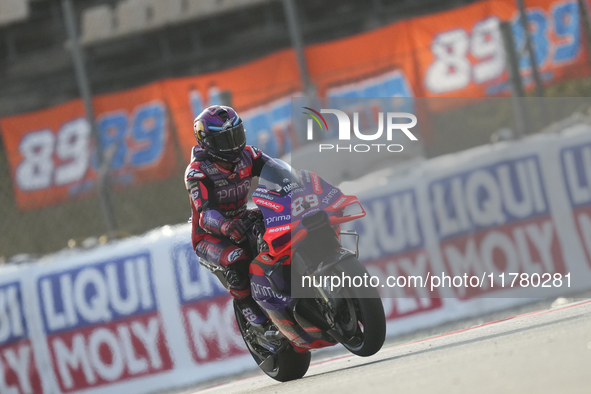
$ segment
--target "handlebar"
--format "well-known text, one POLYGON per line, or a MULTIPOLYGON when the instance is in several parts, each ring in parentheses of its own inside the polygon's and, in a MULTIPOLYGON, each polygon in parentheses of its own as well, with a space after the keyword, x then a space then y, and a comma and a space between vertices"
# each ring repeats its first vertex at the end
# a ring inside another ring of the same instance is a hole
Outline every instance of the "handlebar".
POLYGON ((257 210, 253 210, 247 211, 247 216, 243 219, 243 223, 247 230, 243 237, 236 243, 241 243, 248 239, 248 235, 250 231, 255 225, 258 222, 263 220, 263 214, 260 210, 256 209, 257 210))

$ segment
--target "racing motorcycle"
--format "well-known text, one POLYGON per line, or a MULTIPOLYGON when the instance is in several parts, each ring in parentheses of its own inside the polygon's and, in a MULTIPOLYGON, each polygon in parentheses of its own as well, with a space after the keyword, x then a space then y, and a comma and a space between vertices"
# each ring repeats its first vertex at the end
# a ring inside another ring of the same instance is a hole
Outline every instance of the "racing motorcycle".
MULTIPOLYGON (((239 330, 252 356, 262 370, 273 379, 283 382, 301 378, 308 370, 312 350, 341 344, 355 355, 369 356, 378 352, 384 343, 386 331, 384 309, 377 289, 370 286, 357 287, 345 281, 339 286, 332 286, 330 281, 321 280, 331 276, 363 277, 369 273, 358 259, 358 241, 354 251, 343 248, 340 241, 342 235, 358 237, 355 232, 340 232, 340 224, 366 216, 365 212, 356 197, 346 195, 314 173, 304 170, 297 172, 282 160, 270 160, 262 169, 258 187, 251 196, 259 209, 250 211, 245 221, 248 232, 240 244, 254 256, 250 266, 251 294, 270 319, 270 324, 265 327, 251 325, 235 304, 235 314, 239 330), (302 277, 309 287, 292 288, 292 275, 298 284, 302 277)), ((226 287, 223 268, 199 260, 201 264, 214 273, 226 287)))

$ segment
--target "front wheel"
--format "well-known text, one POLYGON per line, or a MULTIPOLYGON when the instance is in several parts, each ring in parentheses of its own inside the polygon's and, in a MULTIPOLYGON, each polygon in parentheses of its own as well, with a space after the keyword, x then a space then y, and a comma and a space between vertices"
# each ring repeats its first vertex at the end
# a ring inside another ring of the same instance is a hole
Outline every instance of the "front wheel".
MULTIPOLYGON (((335 325, 342 336, 348 339, 340 342, 351 352, 359 356, 371 356, 380 350, 385 340, 386 329, 385 316, 381 298, 376 288, 370 287, 362 287, 349 286, 334 289, 329 296, 333 297, 336 304, 334 317, 335 325)), ((352 255, 345 259, 334 268, 333 275, 341 275, 362 277, 369 274, 364 266, 352 255)))
POLYGON ((256 363, 268 376, 278 381, 283 382, 299 379, 305 375, 309 367, 311 358, 310 352, 298 353, 289 343, 284 349, 274 353, 259 344, 256 336, 249 328, 249 324, 243 316, 236 304, 234 299, 234 310, 239 330, 248 349, 256 363))

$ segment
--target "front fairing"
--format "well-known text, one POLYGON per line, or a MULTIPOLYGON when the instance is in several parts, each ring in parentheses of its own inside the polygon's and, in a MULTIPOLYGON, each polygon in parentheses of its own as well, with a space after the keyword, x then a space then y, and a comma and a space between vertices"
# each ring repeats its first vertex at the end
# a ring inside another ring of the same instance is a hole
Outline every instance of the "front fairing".
POLYGON ((263 214, 266 232, 263 238, 267 243, 272 254, 281 253, 291 246, 293 238, 299 239, 306 230, 302 220, 324 210, 329 218, 342 216, 342 211, 336 204, 344 201, 343 193, 336 187, 330 184, 314 173, 302 169, 298 174, 297 182, 291 182, 295 179, 290 179, 287 189, 275 187, 271 189, 266 187, 266 179, 261 177, 260 185, 252 194, 253 201, 260 209, 263 214))
POLYGON ((334 216, 341 216, 342 212, 338 209, 331 208, 337 201, 343 197, 341 190, 327 182, 318 175, 303 169, 300 173, 304 187, 293 191, 291 197, 292 208, 290 212, 294 226, 292 231, 294 235, 301 230, 306 230, 302 220, 322 211, 326 213, 329 219, 334 216))

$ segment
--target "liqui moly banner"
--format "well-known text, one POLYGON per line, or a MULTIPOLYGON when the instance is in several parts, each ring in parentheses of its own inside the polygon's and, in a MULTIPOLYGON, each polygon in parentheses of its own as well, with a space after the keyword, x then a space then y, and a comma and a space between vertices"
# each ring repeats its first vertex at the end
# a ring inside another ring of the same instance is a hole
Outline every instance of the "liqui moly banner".
POLYGON ((42 321, 55 374, 62 392, 69 392, 106 385, 159 373, 172 369, 172 359, 162 330, 162 320, 157 307, 152 276, 152 263, 149 252, 136 252, 131 254, 41 276, 36 280, 42 321))
POLYGON ((591 261, 591 179, 591 140, 583 144, 566 147, 561 150, 561 164, 564 175, 564 179, 570 203, 573 209, 577 231, 583 243, 588 261, 591 261))
MULTIPOLYGON (((431 239, 434 264, 450 276, 464 276, 481 278, 469 286, 446 286, 453 292, 448 295, 463 301, 477 297, 550 297, 588 287, 588 274, 581 251, 581 240, 576 235, 572 212, 581 206, 570 203, 567 194, 567 184, 575 171, 583 174, 582 156, 566 148, 580 145, 567 134, 557 135, 539 135, 511 143, 488 145, 431 160, 421 170, 426 175, 423 179, 425 196, 428 201, 424 217, 427 238, 431 239), (559 163, 561 156, 573 164, 570 168, 571 175, 566 174, 559 163)), ((578 139, 591 137, 591 129, 580 125, 578 139)), ((583 175, 577 175, 577 180, 581 180, 583 175)))
POLYGON ((172 256, 175 271, 177 292, 180 302, 184 328, 189 341, 190 350, 194 361, 199 364, 204 364, 227 359, 248 353, 236 324, 232 299, 217 277, 200 265, 190 243, 174 244, 172 256))
POLYGON ((546 191, 546 184, 541 173, 539 156, 535 155, 526 155, 497 161, 435 179, 429 185, 429 194, 431 213, 445 271, 456 276, 466 274, 480 276, 493 274, 491 282, 477 288, 458 287, 456 295, 463 298, 504 290, 503 286, 493 286, 503 272, 507 274, 535 273, 542 274, 566 273, 562 246, 558 240, 556 225, 552 219, 546 191))
POLYGON ((28 325, 26 320, 22 294, 22 284, 17 280, 0 284, 0 393, 23 394, 31 394, 44 393, 30 337, 28 325))
MULTIPOLYGON (((591 133, 588 126, 575 126, 561 135, 554 145, 560 164, 556 169, 561 181, 557 190, 563 192, 564 198, 559 199, 565 203, 563 219, 568 229, 574 229, 573 233, 566 234, 579 242, 582 249, 577 256, 578 261, 584 261, 584 272, 591 278, 591 133)), ((576 248, 573 253, 577 252, 576 248)))

